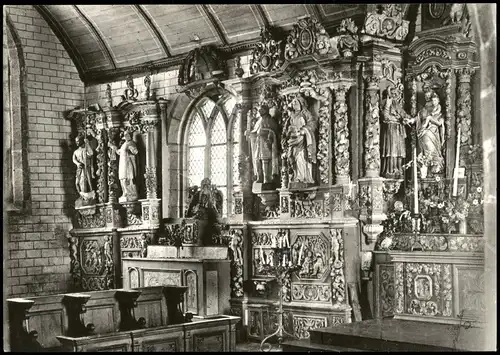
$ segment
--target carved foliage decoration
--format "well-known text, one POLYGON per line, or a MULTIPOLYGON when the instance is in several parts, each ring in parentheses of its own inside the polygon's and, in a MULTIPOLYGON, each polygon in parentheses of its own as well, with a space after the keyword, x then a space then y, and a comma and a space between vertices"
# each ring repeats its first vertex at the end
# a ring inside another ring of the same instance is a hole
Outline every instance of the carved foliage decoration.
POLYGON ((144 176, 147 193, 147 197, 153 199, 157 198, 157 183, 156 168, 150 167, 146 167, 144 176))
POLYGON ((339 34, 338 41, 338 48, 342 55, 347 58, 352 57, 354 53, 358 51, 359 47, 359 37, 357 33, 358 29, 353 20, 349 18, 347 19, 343 19, 339 28, 338 29, 339 34))
POLYGON ((462 69, 457 69, 456 72, 458 81, 457 98, 456 104, 457 106, 456 114, 457 122, 457 132, 459 126, 461 129, 461 139, 460 146, 461 150, 460 155, 461 159, 460 164, 462 167, 465 163, 466 152, 471 144, 472 146, 472 123, 471 110, 472 106, 471 93, 471 77, 474 73, 474 70, 469 68, 464 68, 462 69))
POLYGON ((107 132, 103 129, 99 129, 96 136, 98 144, 96 149, 97 165, 97 169, 96 173, 97 179, 97 203, 103 203, 107 202, 106 199, 107 182, 106 169, 107 168, 105 155, 106 153, 105 147, 107 147, 107 132))
POLYGON ((77 220, 77 224, 80 228, 85 229, 102 228, 106 226, 105 214, 102 207, 94 207, 96 208, 76 210, 77 220))
POLYGON ((287 37, 287 42, 285 48, 285 53, 284 55, 285 59, 289 60, 297 58, 301 56, 316 54, 325 55, 331 51, 330 39, 326 31, 316 18, 306 17, 308 18, 301 19, 294 25, 292 30, 287 37))
POLYGON ((346 302, 344 268, 344 247, 342 233, 342 229, 334 229, 330 230, 331 248, 331 256, 330 260, 331 270, 332 294, 332 298, 334 305, 339 307, 346 302))
POLYGON ((104 266, 105 270, 104 273, 106 288, 111 290, 114 286, 114 270, 113 253, 113 249, 112 236, 106 236, 104 240, 104 244, 103 248, 104 254, 104 266))
POLYGON ((438 58, 448 60, 452 59, 451 58, 451 57, 446 49, 439 47, 430 47, 432 48, 427 48, 421 52, 417 55, 415 60, 416 64, 419 64, 425 60, 429 58, 438 58))
POLYGON ((309 330, 314 330, 314 329, 327 327, 327 318, 319 316, 297 315, 293 315, 293 327, 294 335, 301 339, 306 339, 310 338, 309 330))
POLYGON ((364 153, 365 171, 380 171, 380 139, 379 106, 379 92, 378 87, 379 81, 379 77, 369 77, 366 79, 367 83, 367 87, 365 93, 365 139, 364 146, 365 150, 364 153))
POLYGON ((320 100, 319 117, 319 134, 317 158, 321 184, 329 184, 329 155, 330 133, 330 124, 332 105, 332 92, 328 89, 319 89, 318 96, 325 99, 320 100))
POLYGON ((394 276, 395 284, 395 314, 402 314, 404 311, 404 285, 403 272, 404 268, 403 267, 403 263, 395 263, 395 272, 394 276))
POLYGON ((110 128, 108 131, 108 138, 107 142, 108 148, 107 146, 108 157, 107 161, 108 167, 107 171, 108 175, 107 177, 109 202, 116 202, 118 198, 119 191, 118 172, 118 158, 116 152, 111 148, 111 144, 118 145, 119 136, 120 128, 110 128))
POLYGON ((230 247, 231 251, 231 289, 233 297, 243 297, 243 229, 231 229, 230 233, 231 237, 230 247))
POLYGON ((346 96, 348 88, 344 86, 339 86, 335 90, 334 118, 335 116, 334 135, 335 173, 336 176, 349 176, 349 165, 350 163, 349 146, 348 107, 346 101, 346 96))
POLYGON ((435 264, 406 263, 406 284, 408 301, 407 302, 407 312, 411 314, 431 316, 452 316, 452 288, 451 265, 435 264))
POLYGON ((363 32, 369 35, 393 40, 402 41, 405 39, 409 32, 409 21, 403 20, 402 5, 400 4, 384 4, 379 6, 378 11, 368 14, 365 20, 363 32))
POLYGON ((315 284, 297 283, 293 283, 291 292, 293 301, 318 302, 331 302, 331 286, 327 284, 315 284))
POLYGON ((266 27, 261 30, 261 42, 257 43, 252 53, 252 57, 250 60, 250 73, 255 74, 261 72, 266 72, 279 69, 284 62, 284 43, 282 40, 278 40, 273 36, 272 29, 268 27, 266 27))
POLYGON ((383 264, 379 266, 378 289, 379 287, 379 316, 384 317, 394 315, 395 297, 394 272, 394 267, 391 265, 383 265, 383 264))

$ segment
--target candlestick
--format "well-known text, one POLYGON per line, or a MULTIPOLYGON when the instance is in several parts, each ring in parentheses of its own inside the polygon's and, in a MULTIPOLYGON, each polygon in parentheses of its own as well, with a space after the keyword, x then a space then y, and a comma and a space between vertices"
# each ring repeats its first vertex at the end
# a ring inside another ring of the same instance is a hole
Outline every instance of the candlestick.
POLYGON ((457 196, 458 192, 458 185, 459 165, 460 146, 461 134, 461 126, 459 125, 457 137, 456 158, 454 172, 454 176, 453 187, 452 196, 457 196))
POLYGON ((276 236, 272 235, 271 240, 272 238, 272 242, 271 246, 272 248, 276 248, 276 236))
POLYGON ((303 252, 304 247, 304 243, 303 241, 301 247, 299 251, 298 262, 299 266, 301 264, 301 260, 303 252))
POLYGON ((274 253, 273 253, 269 255, 269 258, 268 263, 270 267, 273 267, 274 265, 274 253))
POLYGON ((260 246, 260 257, 263 264, 265 264, 264 254, 263 251, 262 246, 260 246))
POLYGON ((416 216, 419 212, 418 199, 418 187, 417 166, 417 150, 416 145, 413 149, 413 172, 414 192, 414 213, 416 216))
POLYGON ((287 233, 284 238, 285 240, 285 247, 289 248, 290 246, 289 236, 288 233, 287 233))

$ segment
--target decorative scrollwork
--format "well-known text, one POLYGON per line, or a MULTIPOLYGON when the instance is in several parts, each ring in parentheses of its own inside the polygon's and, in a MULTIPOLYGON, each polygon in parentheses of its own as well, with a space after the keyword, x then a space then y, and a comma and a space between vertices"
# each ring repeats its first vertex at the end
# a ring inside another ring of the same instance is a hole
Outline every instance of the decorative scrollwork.
POLYGON ((144 176, 147 193, 148 198, 152 198, 153 199, 157 197, 157 182, 156 169, 152 167, 146 167, 144 176))
POLYGON ((404 290, 403 267, 403 263, 396 263, 395 266, 395 277, 394 275, 395 283, 395 313, 398 314, 402 314, 404 311, 404 290))
POLYGON ((78 291, 81 287, 81 281, 82 273, 79 256, 79 238, 75 236, 68 237, 68 239, 70 250, 70 272, 72 276, 73 284, 74 289, 78 291))
POLYGON ((380 299, 379 304, 379 315, 383 317, 390 316, 394 315, 395 297, 394 272, 393 266, 387 265, 379 265, 379 295, 380 299))
POLYGON ((316 18, 306 17, 308 18, 301 19, 294 25, 292 30, 287 37, 287 43, 286 43, 284 56, 286 60, 291 60, 302 56, 316 54, 325 55, 331 51, 330 39, 326 31, 316 18))
POLYGON ((320 182, 324 184, 329 184, 329 170, 328 149, 330 142, 330 120, 332 105, 332 92, 328 89, 321 89, 318 96, 326 99, 324 100, 320 100, 319 117, 319 135, 317 157, 319 173, 320 173, 320 182))
POLYGON ((284 62, 284 41, 276 39, 271 28, 270 27, 266 27, 261 30, 261 42, 257 43, 252 53, 252 57, 250 60, 250 73, 255 74, 261 72, 267 72, 279 69, 284 62))
POLYGON ((301 339, 307 339, 311 337, 309 331, 319 328, 323 328, 327 326, 327 317, 309 316, 301 316, 293 315, 293 325, 294 335, 301 339))
POLYGON ((103 228, 106 224, 106 219, 101 207, 97 207, 94 214, 88 214, 84 212, 84 210, 76 210, 77 216, 77 222, 79 227, 83 229, 103 228))
POLYGON ((425 60, 432 57, 437 58, 445 59, 446 60, 450 60, 451 58, 447 50, 439 47, 433 47, 431 48, 427 48, 417 55, 415 60, 416 64, 419 64, 425 60))
POLYGON ((293 301, 319 302, 331 302, 331 285, 305 284, 293 283, 291 292, 293 301))
POLYGON ((401 41, 405 39, 409 32, 409 21, 403 20, 403 16, 401 4, 384 4, 378 6, 378 11, 367 14, 364 25, 363 32, 369 35, 374 36, 401 41))

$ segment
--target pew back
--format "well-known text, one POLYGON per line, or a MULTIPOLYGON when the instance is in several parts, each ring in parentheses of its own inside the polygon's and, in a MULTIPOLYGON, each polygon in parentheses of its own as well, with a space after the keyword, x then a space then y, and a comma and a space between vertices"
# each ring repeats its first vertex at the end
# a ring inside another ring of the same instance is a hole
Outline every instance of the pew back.
POLYGON ((146 328, 165 326, 168 324, 167 313, 167 306, 165 296, 163 290, 163 286, 156 286, 152 287, 143 287, 133 289, 141 292, 141 294, 137 300, 137 306, 134 310, 135 317, 137 320, 142 317, 146 319, 146 328))
POLYGON ((86 305, 86 311, 83 315, 84 324, 94 323, 96 334, 104 334, 118 331, 120 316, 119 306, 114 296, 115 296, 116 290, 107 290, 105 291, 94 291, 86 292, 84 293, 91 296, 86 305))

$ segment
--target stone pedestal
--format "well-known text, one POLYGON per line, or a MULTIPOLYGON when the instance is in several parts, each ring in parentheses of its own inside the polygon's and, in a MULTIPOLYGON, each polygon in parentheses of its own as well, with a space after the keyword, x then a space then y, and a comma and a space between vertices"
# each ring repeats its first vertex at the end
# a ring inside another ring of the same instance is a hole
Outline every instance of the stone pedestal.
POLYGON ((147 199, 145 200, 140 200, 142 207, 142 212, 143 226, 147 228, 158 228, 160 225, 160 205, 161 199, 147 199))

